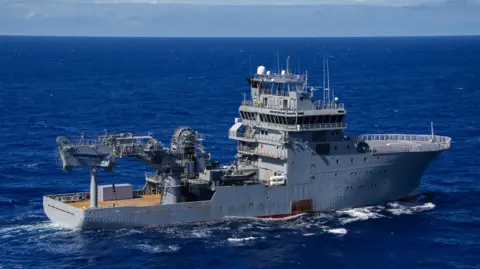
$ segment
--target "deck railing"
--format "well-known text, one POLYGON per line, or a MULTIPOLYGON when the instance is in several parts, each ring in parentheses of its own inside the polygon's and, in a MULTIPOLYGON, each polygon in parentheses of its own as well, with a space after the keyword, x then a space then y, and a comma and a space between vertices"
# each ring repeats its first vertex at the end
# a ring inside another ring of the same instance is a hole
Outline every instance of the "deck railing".
POLYGON ((246 124, 260 127, 276 129, 282 130, 293 131, 300 131, 323 130, 327 130, 346 129, 347 127, 347 123, 345 122, 332 123, 314 124, 291 125, 281 124, 270 123, 248 120, 243 120, 246 124))
MULTIPOLYGON (((272 109, 286 111, 295 111, 296 107, 290 105, 278 104, 274 104, 268 103, 266 104, 262 102, 254 102, 251 100, 243 100, 241 105, 248 106, 262 108, 272 109)), ((313 108, 317 110, 330 109, 344 109, 344 104, 342 103, 339 104, 335 103, 315 103, 313 107, 313 108)))
POLYGON ((286 151, 282 150, 273 151, 262 149, 264 148, 255 148, 244 146, 238 146, 237 149, 240 152, 244 152, 252 154, 257 154, 257 155, 269 157, 273 158, 286 159, 287 157, 286 151))
POLYGON ((229 137, 245 138, 254 140, 255 142, 262 141, 268 141, 278 143, 282 141, 282 139, 278 137, 271 136, 262 134, 246 133, 243 133, 234 131, 230 131, 229 133, 229 137))
POLYGON ((413 142, 411 143, 389 145, 387 142, 385 145, 381 145, 369 144, 372 152, 417 152, 438 151, 445 150, 449 148, 451 144, 451 138, 446 136, 419 135, 409 134, 365 134, 360 136, 359 136, 357 140, 362 141, 391 141, 393 142, 398 141, 402 141, 413 142))

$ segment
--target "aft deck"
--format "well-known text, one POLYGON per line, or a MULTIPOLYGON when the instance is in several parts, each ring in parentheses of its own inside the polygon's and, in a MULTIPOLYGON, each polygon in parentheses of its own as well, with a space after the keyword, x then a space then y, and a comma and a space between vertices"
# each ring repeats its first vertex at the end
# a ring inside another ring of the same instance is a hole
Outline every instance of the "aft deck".
MULTIPOLYGON (((119 200, 111 201, 98 201, 98 207, 113 207, 136 206, 146 206, 159 205, 161 199, 160 195, 143 195, 143 196, 130 199, 119 200)), ((85 201, 80 201, 68 203, 70 205, 79 208, 85 209, 90 208, 90 200, 83 200, 85 201)))
POLYGON ((423 152, 442 151, 450 148, 451 142, 451 138, 446 136, 424 135, 395 134, 394 134, 367 134, 359 136, 359 140, 368 143, 373 154, 374 153, 405 152, 423 152))
MULTIPOLYGON (((159 205, 161 200, 161 194, 155 194, 147 195, 139 194, 139 191, 135 191, 134 198, 130 199, 115 200, 109 201, 98 201, 98 208, 107 207, 114 207, 137 206, 148 206, 159 205)), ((71 206, 78 208, 85 209, 90 208, 90 199, 88 199, 88 193, 77 193, 73 194, 53 195, 47 197, 63 202, 71 206)))

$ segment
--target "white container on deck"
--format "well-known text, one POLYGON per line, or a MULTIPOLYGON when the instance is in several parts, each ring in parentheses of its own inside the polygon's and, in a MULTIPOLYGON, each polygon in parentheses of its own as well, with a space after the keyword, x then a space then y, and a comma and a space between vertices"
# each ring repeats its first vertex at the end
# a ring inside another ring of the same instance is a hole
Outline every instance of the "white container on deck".
POLYGON ((104 185, 98 186, 98 201, 108 201, 117 200, 132 199, 133 197, 133 188, 131 184, 115 184, 115 193, 112 185, 104 185))

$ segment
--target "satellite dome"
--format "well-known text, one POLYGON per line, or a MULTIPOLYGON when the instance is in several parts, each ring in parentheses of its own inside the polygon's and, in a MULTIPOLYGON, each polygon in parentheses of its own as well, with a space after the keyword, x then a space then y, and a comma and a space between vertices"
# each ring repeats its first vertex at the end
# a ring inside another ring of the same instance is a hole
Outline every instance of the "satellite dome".
POLYGON ((260 75, 264 75, 265 71, 265 67, 263 66, 259 66, 257 69, 257 74, 260 75))

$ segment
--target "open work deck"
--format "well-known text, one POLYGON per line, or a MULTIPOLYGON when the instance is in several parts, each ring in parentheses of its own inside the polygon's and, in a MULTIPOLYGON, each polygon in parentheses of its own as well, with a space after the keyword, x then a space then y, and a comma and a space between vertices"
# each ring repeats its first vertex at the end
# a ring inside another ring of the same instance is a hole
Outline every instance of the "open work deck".
MULTIPOLYGON (((155 195, 145 195, 131 199, 120 200, 112 201, 98 201, 98 207, 113 207, 136 206, 148 206, 159 205, 160 203, 161 196, 157 194, 155 195)), ((82 201, 69 202, 68 204, 72 206, 77 208, 81 208, 85 209, 90 207, 90 200, 84 200, 82 201)))
POLYGON ((444 136, 420 135, 398 134, 367 134, 360 136, 360 140, 366 141, 373 151, 374 152, 384 153, 393 152, 417 152, 440 151, 448 149, 451 144, 451 138, 444 136))

